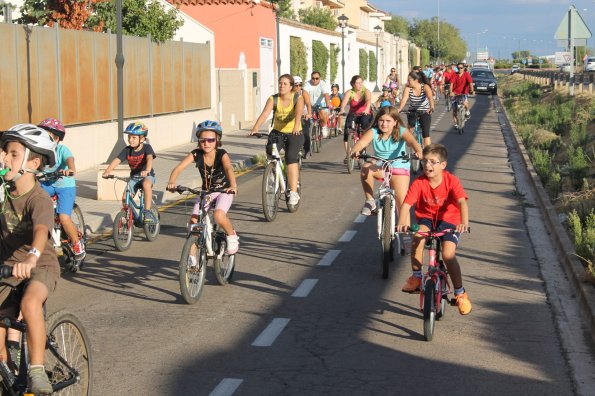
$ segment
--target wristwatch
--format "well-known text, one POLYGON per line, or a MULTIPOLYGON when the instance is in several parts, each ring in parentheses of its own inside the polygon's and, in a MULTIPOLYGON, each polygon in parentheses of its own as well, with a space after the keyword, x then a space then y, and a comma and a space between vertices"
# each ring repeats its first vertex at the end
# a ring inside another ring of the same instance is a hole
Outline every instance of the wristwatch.
POLYGON ((28 252, 28 254, 32 254, 36 256, 37 259, 39 259, 41 254, 41 252, 37 249, 33 247, 28 252))

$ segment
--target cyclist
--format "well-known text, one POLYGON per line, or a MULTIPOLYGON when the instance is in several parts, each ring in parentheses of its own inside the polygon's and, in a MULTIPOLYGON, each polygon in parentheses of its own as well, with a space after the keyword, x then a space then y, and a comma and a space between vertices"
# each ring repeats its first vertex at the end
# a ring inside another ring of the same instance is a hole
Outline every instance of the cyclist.
POLYGON ((346 156, 343 163, 347 163, 348 157, 350 155, 348 146, 349 130, 353 122, 358 123, 361 127, 362 131, 368 130, 372 124, 373 118, 371 111, 372 100, 370 91, 365 88, 362 77, 358 75, 354 75, 350 81, 352 88, 345 92, 341 106, 340 114, 344 114, 345 108, 349 104, 349 112, 346 118, 344 133, 344 144, 346 156))
POLYGON ((396 68, 391 68, 390 73, 387 77, 385 82, 384 85, 389 86, 394 86, 398 88, 400 85, 400 81, 396 68))
MULTIPOLYGON (((442 231, 448 229, 456 230, 455 234, 447 234, 442 237, 442 256, 453 284, 456 303, 460 314, 465 315, 471 311, 472 305, 463 286, 461 270, 456 255, 456 249, 461 233, 468 230, 469 224, 467 196, 458 178, 445 170, 447 164, 448 154, 446 147, 440 144, 431 144, 423 149, 423 164, 424 174, 416 179, 410 186, 400 211, 397 228, 398 232, 406 231, 410 225, 410 209, 415 205, 415 214, 420 232, 435 231, 442 231)), ((425 238, 416 235, 413 239, 412 246, 411 264, 413 273, 407 280, 402 289, 403 292, 416 293, 420 291, 421 285, 421 273, 425 238)))
POLYGON ((456 104, 457 96, 462 96, 465 110, 465 115, 468 119, 470 115, 468 100, 468 94, 474 94, 473 85, 473 81, 464 64, 462 63, 457 64, 458 72, 452 77, 451 84, 451 95, 453 106, 453 120, 455 128, 458 128, 459 122, 457 118, 456 104))
POLYGON ((394 98, 392 95, 390 86, 386 85, 383 85, 382 90, 382 94, 380 95, 375 103, 375 107, 378 109, 385 107, 387 107, 394 106, 395 102, 394 98))
MULTIPOLYGON (((202 189, 208 191, 215 189, 225 189, 227 192, 214 192, 210 194, 206 204, 207 212, 210 206, 214 205, 214 220, 223 230, 226 234, 227 248, 227 254, 231 255, 236 253, 239 248, 239 238, 227 214, 233 202, 233 196, 238 190, 234 172, 230 157, 226 151, 221 148, 222 132, 221 125, 216 121, 207 120, 198 124, 195 133, 198 140, 198 147, 190 152, 172 171, 167 186, 168 191, 175 191, 177 177, 189 164, 194 163, 197 168, 202 180, 202 189)), ((200 197, 194 206, 190 221, 193 225, 197 222, 200 211, 200 197)))
MULTIPOLYGON (((0 261, 13 267, 12 273, 13 277, 6 281, 14 286, 23 285, 18 291, 6 286, 0 287, 0 304, 4 315, 16 317, 21 312, 27 324, 28 330, 26 334, 30 360, 28 371, 29 388, 33 394, 51 394, 53 391, 44 368, 44 357, 46 341, 46 334, 43 305, 55 289, 60 275, 60 269, 56 253, 49 238, 54 222, 54 213, 52 200, 37 182, 34 174, 48 165, 53 167, 56 162, 55 144, 46 130, 31 124, 18 124, 2 134, 0 143, 5 155, 3 161, 5 166, 11 170, 3 177, 7 184, 5 197, 0 214, 0 261), (18 295, 22 295, 20 307, 14 302, 19 301, 18 295)), ((7 361, 6 342, 6 329, 0 326, 0 360, 7 361)))
POLYGON ((302 89, 303 84, 302 80, 300 76, 293 76, 294 82, 293 92, 303 97, 305 106, 303 113, 301 122, 302 126, 302 131, 304 135, 304 158, 310 157, 312 156, 311 147, 312 109, 309 93, 302 89))
POLYGON ((158 221, 150 210, 152 201, 152 188, 156 181, 155 173, 152 165, 156 155, 152 147, 146 140, 148 133, 148 129, 145 124, 138 122, 134 122, 129 124, 123 133, 128 136, 128 144, 112 161, 104 172, 103 177, 109 176, 112 170, 123 161, 127 161, 131 169, 130 174, 131 179, 129 183, 131 191, 135 192, 142 187, 144 193, 144 214, 143 212, 144 223, 157 223, 158 221))
POLYGON ((53 118, 47 118, 41 122, 38 126, 46 130, 49 134, 51 139, 56 142, 56 165, 51 168, 46 168, 44 172, 53 172, 60 170, 64 176, 60 179, 49 181, 44 180, 41 184, 42 188, 51 196, 57 196, 57 201, 56 212, 58 215, 65 232, 70 240, 77 260, 82 260, 85 256, 85 249, 79 238, 78 231, 71 218, 72 213, 76 196, 76 184, 73 176, 76 172, 74 155, 71 152, 65 145, 61 143, 64 140, 66 132, 64 126, 61 121, 53 118))
POLYGON ((446 69, 443 74, 444 86, 444 93, 446 96, 450 95, 451 89, 451 83, 452 79, 456 73, 454 70, 455 64, 451 64, 446 66, 446 69))
POLYGON ((301 118, 304 107, 304 98, 292 92, 294 85, 294 81, 292 76, 288 74, 280 75, 278 82, 279 94, 269 97, 262 112, 256 121, 249 135, 253 135, 257 133, 259 128, 273 109, 276 108, 273 114, 273 129, 269 135, 267 143, 267 154, 271 156, 273 143, 276 143, 279 150, 284 149, 287 168, 287 175, 290 192, 288 204, 295 205, 299 204, 300 197, 297 191, 298 184, 299 170, 298 158, 300 149, 304 143, 304 137, 301 131, 301 118), (274 107, 275 100, 277 103, 274 107))
POLYGON ((327 138, 329 133, 328 130, 328 114, 327 110, 330 106, 329 89, 326 84, 321 78, 320 72, 314 70, 311 74, 311 79, 305 83, 303 89, 309 93, 311 101, 312 107, 318 108, 318 112, 322 129, 322 137, 327 138))
MULTIPOLYGON (((331 93, 329 97, 330 99, 332 109, 339 111, 341 106, 341 103, 343 99, 343 95, 340 91, 339 85, 335 83, 331 85, 331 93)), ((342 132, 342 127, 341 129, 342 121, 342 117, 339 115, 337 115, 336 122, 338 133, 342 132)))
POLYGON ((434 90, 435 94, 434 96, 434 100, 436 100, 440 99, 440 98, 443 93, 443 72, 441 68, 440 67, 436 67, 434 71, 434 75, 433 79, 434 83, 434 90))
POLYGON ((409 101, 408 124, 410 128, 414 128, 418 116, 422 132, 424 146, 430 145, 431 141, 430 135, 431 113, 434 109, 434 103, 432 91, 429 82, 423 73, 413 71, 408 74, 408 85, 409 89, 405 89, 398 109, 399 114, 409 101), (419 115, 418 112, 424 112, 419 115))
MULTIPOLYGON (((393 159, 401 155, 407 144, 421 159, 422 149, 415 138, 405 126, 396 109, 390 105, 379 109, 374 121, 375 127, 369 129, 353 147, 351 155, 355 156, 371 143, 374 149, 375 156, 387 159, 393 159)), ((374 178, 380 178, 384 177, 382 163, 366 163, 361 168, 361 181, 365 197, 365 202, 361 212, 362 215, 369 216, 376 208, 373 193, 374 178)), ((410 161, 396 161, 392 163, 390 184, 392 189, 396 192, 397 208, 401 206, 406 195, 410 179, 410 161)))

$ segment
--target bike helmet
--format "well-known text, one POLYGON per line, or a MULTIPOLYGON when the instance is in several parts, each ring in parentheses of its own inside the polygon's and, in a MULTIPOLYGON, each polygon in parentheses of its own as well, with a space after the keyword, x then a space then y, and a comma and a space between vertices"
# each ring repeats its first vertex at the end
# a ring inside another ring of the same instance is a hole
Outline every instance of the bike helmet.
POLYGON ((64 139, 66 131, 62 122, 54 118, 47 118, 37 125, 38 126, 55 135, 59 138, 59 141, 62 141, 64 139))
POLYGON ((385 92, 389 92, 391 91, 391 87, 390 86, 385 84, 384 86, 383 84, 382 91, 385 92))
POLYGON ((21 173, 27 170, 23 167, 29 156, 29 150, 44 156, 47 158, 49 167, 55 166, 56 160, 56 144, 51 138, 46 130, 32 124, 19 124, 12 127, 1 135, 0 142, 3 150, 10 141, 16 141, 22 144, 26 147, 24 158, 20 168, 21 173))
POLYGON ((293 76, 294 81, 294 85, 298 84, 302 84, 303 82, 301 77, 299 76, 293 76))
POLYGON ((196 128, 195 132, 197 139, 202 131, 212 131, 216 133, 219 137, 220 140, 222 137, 222 129, 220 124, 216 121, 204 120, 206 121, 200 122, 196 128))
POLYGON ((138 136, 142 136, 146 137, 148 134, 148 129, 144 123, 138 122, 133 122, 127 126, 124 132, 124 134, 126 134, 138 136))

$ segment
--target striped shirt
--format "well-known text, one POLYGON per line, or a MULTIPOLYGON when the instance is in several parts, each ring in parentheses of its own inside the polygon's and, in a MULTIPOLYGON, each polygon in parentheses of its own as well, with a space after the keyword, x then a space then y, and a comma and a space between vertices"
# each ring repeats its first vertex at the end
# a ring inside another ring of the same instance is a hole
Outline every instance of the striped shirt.
POLYGON ((409 94, 409 111, 416 111, 420 110, 427 111, 430 109, 430 104, 425 92, 423 84, 422 83, 421 94, 418 96, 414 95, 413 87, 410 87, 409 94))

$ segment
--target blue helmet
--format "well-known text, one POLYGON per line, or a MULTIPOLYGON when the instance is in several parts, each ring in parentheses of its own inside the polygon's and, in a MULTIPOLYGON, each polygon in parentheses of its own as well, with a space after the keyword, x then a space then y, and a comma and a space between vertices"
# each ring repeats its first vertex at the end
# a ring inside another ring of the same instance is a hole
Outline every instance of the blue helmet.
POLYGON ((220 140, 222 137, 222 128, 219 122, 215 121, 206 120, 200 123, 199 123, 196 129, 195 133, 197 138, 198 138, 201 132, 206 131, 206 130, 215 132, 219 137, 220 140))
POLYGON ((138 122, 133 122, 127 126, 124 132, 124 134, 134 135, 139 136, 145 136, 145 138, 148 134, 148 129, 144 123, 138 122))

